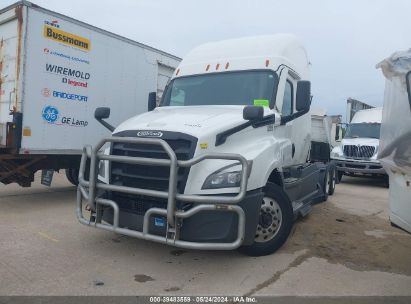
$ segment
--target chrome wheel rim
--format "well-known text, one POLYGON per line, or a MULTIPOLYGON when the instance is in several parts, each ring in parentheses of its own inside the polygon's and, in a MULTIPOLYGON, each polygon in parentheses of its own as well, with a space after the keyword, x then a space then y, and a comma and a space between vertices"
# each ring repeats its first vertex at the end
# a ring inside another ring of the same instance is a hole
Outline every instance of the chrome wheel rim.
POLYGON ((279 230, 281 226, 282 222, 282 214, 281 209, 279 205, 275 199, 268 197, 264 197, 261 206, 259 220, 255 237, 255 242, 261 243, 269 241, 275 237, 279 230))

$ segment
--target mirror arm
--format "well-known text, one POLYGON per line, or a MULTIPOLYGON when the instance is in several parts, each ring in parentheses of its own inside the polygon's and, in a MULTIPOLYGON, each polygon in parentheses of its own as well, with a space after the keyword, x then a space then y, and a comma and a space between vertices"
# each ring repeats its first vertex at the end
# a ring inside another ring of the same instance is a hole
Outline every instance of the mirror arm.
POLYGON ((299 111, 290 115, 286 116, 281 116, 281 120, 280 125, 283 125, 290 121, 291 121, 299 117, 308 113, 309 111, 309 109, 304 110, 300 111, 299 111))
POLYGON ((217 146, 221 145, 225 143, 227 138, 232 135, 237 133, 248 127, 252 126, 253 128, 257 128, 276 123, 275 122, 275 116, 273 113, 272 115, 268 115, 259 120, 251 121, 251 120, 241 124, 229 129, 217 134, 216 137, 215 146, 217 146))
POLYGON ((105 120, 96 118, 96 120, 111 132, 113 132, 115 129, 116 128, 107 122, 105 120))

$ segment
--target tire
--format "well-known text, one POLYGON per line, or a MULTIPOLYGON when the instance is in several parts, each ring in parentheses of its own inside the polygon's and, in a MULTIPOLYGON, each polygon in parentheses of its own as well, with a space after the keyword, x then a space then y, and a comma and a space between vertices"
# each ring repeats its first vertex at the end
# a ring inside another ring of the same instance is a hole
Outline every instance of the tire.
POLYGON ((72 169, 65 169, 65 174, 67 179, 70 183, 74 185, 74 180, 72 179, 71 170, 72 169))
POLYGON ((287 196, 281 187, 272 183, 268 183, 265 188, 263 201, 261 205, 260 216, 258 225, 256 228, 256 233, 254 243, 247 246, 240 247, 238 251, 250 256, 262 256, 271 254, 278 250, 285 242, 289 235, 294 222, 294 216, 291 204, 287 196))
POLYGON ((335 191, 336 182, 337 176, 337 172, 334 166, 329 169, 329 183, 328 195, 333 195, 335 191))
POLYGON ((79 182, 78 179, 78 173, 79 173, 78 169, 72 168, 70 168, 65 170, 66 176, 69 182, 74 185, 77 186, 79 182))
POLYGON ((384 180, 383 183, 385 184, 383 184, 385 188, 389 188, 389 176, 387 175, 385 177, 384 175, 384 180))
POLYGON ((338 182, 341 182, 343 175, 344 175, 342 171, 337 171, 337 174, 338 182))
POLYGON ((323 187, 323 191, 324 195, 321 197, 321 201, 324 202, 326 202, 328 199, 328 194, 330 186, 330 171, 328 167, 324 175, 323 187))

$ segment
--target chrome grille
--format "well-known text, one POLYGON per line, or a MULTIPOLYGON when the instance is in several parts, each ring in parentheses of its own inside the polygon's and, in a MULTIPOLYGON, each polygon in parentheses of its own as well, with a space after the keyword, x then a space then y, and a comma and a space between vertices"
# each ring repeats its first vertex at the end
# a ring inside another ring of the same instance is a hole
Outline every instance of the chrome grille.
POLYGON ((362 159, 368 159, 372 157, 374 155, 375 151, 375 147, 363 145, 364 146, 358 145, 344 145, 343 152, 346 157, 362 159))
MULTIPOLYGON (((164 191, 168 190, 170 172, 169 167, 140 165, 133 165, 122 163, 112 162, 111 167, 111 183, 115 185, 154 190, 164 191)), ((162 159, 168 159, 168 156, 161 146, 155 145, 151 145, 120 143, 113 143, 111 155, 133 156, 138 157, 162 159)), ((188 160, 193 157, 197 139, 185 134, 170 132, 164 132, 162 139, 166 141, 174 151, 178 160, 188 160)), ((179 192, 183 193, 190 168, 179 168, 177 184, 179 192)), ((115 136, 128 136, 133 135, 138 132, 125 131, 115 136)))

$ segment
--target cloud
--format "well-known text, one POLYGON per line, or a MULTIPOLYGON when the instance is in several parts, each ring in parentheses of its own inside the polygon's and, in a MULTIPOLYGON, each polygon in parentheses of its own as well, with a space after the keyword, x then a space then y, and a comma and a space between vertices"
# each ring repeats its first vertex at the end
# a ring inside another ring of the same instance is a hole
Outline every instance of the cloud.
MULTIPOLYGON (((315 105, 327 109, 329 114, 344 114, 346 99, 352 97, 374 105, 382 105, 384 82, 381 72, 375 69, 375 64, 395 51, 411 48, 409 13, 411 9, 411 2, 406 0, 330 1, 331 0, 289 1, 179 0, 172 1, 164 0, 124 0, 112 1, 108 0, 94 1, 72 0, 67 2, 46 0, 37 0, 39 5, 107 30, 183 57, 192 47, 205 42, 243 36, 289 32, 298 35, 305 43, 312 65, 312 85, 315 105)), ((14 1, 3 0, 4 5, 14 1)))

